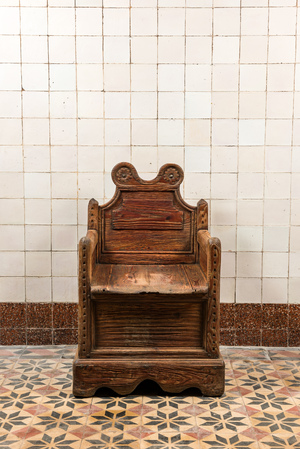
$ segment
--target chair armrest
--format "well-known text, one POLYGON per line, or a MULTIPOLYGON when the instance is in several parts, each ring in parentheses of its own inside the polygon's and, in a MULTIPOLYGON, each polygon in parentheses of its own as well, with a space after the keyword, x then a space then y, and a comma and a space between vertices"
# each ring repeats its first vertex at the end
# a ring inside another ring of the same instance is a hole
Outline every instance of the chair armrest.
POLYGON ((84 272, 88 283, 90 282, 92 274, 92 270, 94 265, 96 261, 96 252, 95 250, 97 246, 98 242, 98 232, 95 230, 88 230, 86 236, 81 238, 79 245, 79 271, 81 278, 84 272))
POLYGON ((200 266, 206 277, 209 290, 209 295, 207 311, 207 334, 206 349, 210 357, 216 358, 219 357, 219 343, 220 321, 220 279, 221 257, 221 244, 219 239, 211 237, 208 231, 200 230, 197 234, 197 238, 199 245, 199 260, 200 266))
POLYGON ((213 275, 215 268, 219 273, 220 269, 221 245, 220 240, 215 237, 211 237, 210 233, 206 230, 199 230, 197 234, 197 239, 199 246, 199 263, 201 268, 203 272, 206 276, 208 281, 210 280, 213 275))
POLYGON ((96 251, 98 240, 98 234, 97 230, 88 230, 86 236, 82 238, 79 243, 79 274, 78 278, 79 308, 78 310, 79 316, 79 327, 78 343, 79 341, 78 352, 80 357, 88 357, 90 352, 91 345, 91 341, 87 330, 90 328, 91 319, 90 312, 90 286, 93 269, 96 263, 96 251))

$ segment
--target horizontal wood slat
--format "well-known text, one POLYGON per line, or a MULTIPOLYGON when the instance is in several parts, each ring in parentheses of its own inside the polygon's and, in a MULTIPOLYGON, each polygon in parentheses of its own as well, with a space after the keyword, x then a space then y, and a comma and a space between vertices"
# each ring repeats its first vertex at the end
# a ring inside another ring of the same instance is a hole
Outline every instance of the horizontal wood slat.
POLYGON ((139 199, 129 198, 124 200, 118 209, 112 211, 112 228, 115 230, 166 230, 183 230, 183 212, 175 208, 173 201, 161 199, 139 199))
POLYGON ((180 294, 201 293, 208 293, 208 285, 206 279, 198 265, 139 265, 97 264, 94 270, 91 288, 92 296, 97 296, 104 292, 125 294, 142 293, 180 294))

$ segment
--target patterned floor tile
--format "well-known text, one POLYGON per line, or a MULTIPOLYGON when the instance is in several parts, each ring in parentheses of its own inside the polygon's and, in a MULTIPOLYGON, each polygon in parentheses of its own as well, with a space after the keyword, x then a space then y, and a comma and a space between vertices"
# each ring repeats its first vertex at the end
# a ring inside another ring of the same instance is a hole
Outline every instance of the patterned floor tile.
POLYGON ((102 408, 103 409, 120 408, 125 410, 128 409, 135 407, 141 406, 143 399, 141 396, 136 396, 130 395, 128 396, 120 397, 110 396, 96 397, 92 398, 92 402, 93 406, 102 408))
POLYGON ((258 373, 249 374, 236 378, 238 386, 251 391, 260 391, 264 390, 269 391, 275 391, 279 390, 285 386, 282 379, 272 375, 268 373, 264 374, 258 373))
POLYGON ((52 370, 56 367, 59 361, 60 360, 55 358, 53 359, 49 359, 45 358, 41 359, 25 359, 19 358, 15 364, 14 369, 25 373, 32 372, 40 372, 52 370))
POLYGON ((300 433, 300 416, 293 413, 287 412, 280 412, 276 409, 270 409, 270 410, 258 413, 251 416, 250 419, 253 427, 270 434, 274 434, 274 433, 278 435, 283 434, 289 436, 293 435, 295 433, 300 433))
POLYGON ((140 415, 130 410, 125 410, 121 408, 112 408, 110 409, 97 411, 87 416, 87 425, 94 427, 98 429, 102 432, 124 432, 129 429, 129 430, 138 426, 141 424, 141 419, 140 415))
POLYGON ((69 372, 60 370, 61 369, 56 369, 57 373, 52 378, 51 376, 50 385, 53 387, 60 390, 67 391, 68 391, 70 395, 72 391, 72 380, 73 378, 72 373, 69 369, 69 372))
POLYGON ((162 432, 158 431, 141 440, 140 445, 140 449, 199 449, 199 442, 192 436, 184 433, 172 432, 162 432))
POLYGON ((193 426, 196 424, 195 417, 192 410, 188 411, 176 410, 168 407, 161 409, 152 411, 142 416, 142 425, 150 429, 154 429, 160 432, 165 431, 174 431, 181 432, 179 431, 193 426))
POLYGON ((193 403, 193 398, 190 396, 146 396, 145 398, 144 396, 143 404, 160 409, 167 406, 177 409, 185 407, 193 403))
POLYGON ((286 411, 292 408, 295 404, 293 400, 290 396, 287 396, 273 392, 263 393, 259 391, 256 391, 242 397, 246 406, 249 411, 249 414, 253 414, 253 411, 257 410, 258 411, 267 411, 270 409, 276 409, 279 411, 286 411))
POLYGON ((298 348, 288 348, 284 349, 279 349, 269 350, 269 355, 272 360, 277 360, 284 359, 282 360, 291 359, 300 359, 300 349, 298 348))
POLYGON ((81 444, 80 449, 140 449, 141 445, 139 439, 129 434, 121 432, 104 432, 100 431, 83 439, 81 444))
POLYGON ((242 348, 228 348, 227 351, 228 358, 232 360, 235 359, 245 359, 249 358, 256 359, 269 359, 269 355, 267 350, 263 348, 258 349, 242 348))
POLYGON ((1 359, 0 357, 0 377, 3 371, 12 370, 16 363, 16 359, 1 359))
POLYGON ((13 389, 21 389, 19 388, 28 389, 32 389, 38 386, 49 384, 50 380, 48 376, 44 375, 41 369, 36 369, 32 367, 27 369, 21 368, 17 363, 12 371, 10 376, 6 371, 7 377, 3 384, 6 388, 13 389))
POLYGON ((32 425, 40 431, 46 433, 55 429, 59 429, 65 432, 69 432, 74 429, 86 424, 87 417, 80 413, 74 412, 73 414, 73 410, 67 411, 58 411, 50 409, 38 415, 33 417, 32 425))
POLYGON ((18 358, 23 354, 26 349, 26 347, 24 346, 1 346, 0 349, 0 358, 8 358, 12 357, 14 358, 18 358))
POLYGON ((274 360, 273 363, 276 369, 279 373, 281 375, 285 376, 285 373, 292 374, 298 374, 300 369, 300 360, 294 360, 288 359, 290 360, 274 360))
POLYGON ((202 414, 196 418, 197 425, 206 430, 215 433, 221 432, 232 433, 239 433, 248 429, 251 425, 249 418, 244 410, 241 409, 242 413, 235 411, 220 409, 218 410, 205 413, 202 414))
POLYGON ((268 374, 276 371, 276 368, 272 362, 268 360, 260 360, 247 359, 243 360, 232 360, 232 369, 235 377, 239 377, 244 374, 268 374))
POLYGON ((40 404, 48 409, 55 411, 59 413, 66 412, 70 412, 83 415, 85 416, 91 413, 91 406, 92 398, 74 398, 74 396, 66 394, 66 392, 58 391, 42 397, 40 404))
POLYGON ((300 373, 299 371, 298 375, 294 374, 283 379, 283 381, 286 387, 291 390, 294 391, 299 391, 300 393, 300 373))
POLYGON ((300 411, 300 395, 294 395, 293 397, 292 395, 292 399, 295 404, 298 408, 300 411))
POLYGON ((268 437, 263 438, 260 442, 260 448, 263 449, 288 449, 286 448, 295 449, 300 449, 300 437, 298 436, 293 435, 286 438, 281 437, 283 436, 271 435, 266 436, 268 437))
POLYGON ((220 433, 212 434, 209 436, 202 439, 200 444, 200 448, 207 449, 227 449, 231 448, 242 449, 259 449, 259 443, 255 440, 241 434, 228 434, 224 433, 218 434, 220 433))
POLYGON ((63 432, 59 429, 54 429, 46 433, 40 432, 36 434, 26 438, 23 442, 20 449, 68 449, 80 449, 81 443, 81 439, 70 433, 63 432))
POLYGON ((166 395, 158 387, 152 389, 151 383, 134 394, 122 397, 107 389, 98 390, 97 395, 91 398, 75 398, 72 393, 72 363, 76 348, 65 346, 53 347, 44 346, 40 347, 0 347, 0 449, 174 449, 189 449, 248 448, 253 449, 300 448, 300 353, 299 349, 233 348, 222 348, 226 364, 226 391, 220 398, 202 397, 196 390, 188 394, 166 395))
POLYGON ((0 431, 0 445, 1 449, 19 449, 22 443, 22 440, 15 435, 10 433, 6 434, 2 434, 0 431))
POLYGON ((27 426, 32 420, 32 414, 29 412, 15 408, 11 408, 4 411, 2 409, 0 412, 0 428, 3 433, 7 433, 12 432, 17 429, 27 426))
POLYGON ((222 397, 218 398, 207 397, 203 397, 193 398, 196 405, 204 409, 213 411, 219 409, 235 410, 236 409, 243 406, 243 401, 242 397, 226 392, 222 397))
POLYGON ((37 359, 42 358, 57 358, 61 356, 60 352, 57 349, 44 347, 40 347, 36 346, 37 347, 27 347, 23 354, 22 353, 22 358, 26 359, 27 358, 37 359))

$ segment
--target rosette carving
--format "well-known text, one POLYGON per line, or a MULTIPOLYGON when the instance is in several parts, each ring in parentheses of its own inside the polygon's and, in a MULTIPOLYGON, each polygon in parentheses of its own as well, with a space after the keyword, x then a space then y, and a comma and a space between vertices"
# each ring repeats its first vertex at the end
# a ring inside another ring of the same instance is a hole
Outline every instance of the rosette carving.
POLYGON ((121 167, 116 173, 116 180, 120 183, 126 183, 132 178, 132 174, 130 169, 127 167, 121 167))
POLYGON ((171 184, 175 184, 179 181, 180 177, 180 174, 178 170, 174 167, 168 167, 164 173, 163 178, 164 180, 171 184))

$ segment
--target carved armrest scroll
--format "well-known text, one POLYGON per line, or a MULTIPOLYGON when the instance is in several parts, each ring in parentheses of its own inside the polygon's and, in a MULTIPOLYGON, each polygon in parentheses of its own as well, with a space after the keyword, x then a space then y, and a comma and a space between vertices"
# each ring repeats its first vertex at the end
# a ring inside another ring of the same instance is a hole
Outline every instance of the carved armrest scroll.
POLYGON ((200 253, 199 258, 199 262, 202 270, 206 276, 209 288, 209 295, 207 311, 207 336, 206 347, 207 351, 212 358, 216 358, 219 357, 219 342, 220 320, 220 278, 221 256, 221 244, 219 239, 211 237, 208 231, 198 231, 197 237, 199 245, 199 249, 200 253))
POLYGON ((98 241, 98 232, 95 230, 88 230, 86 236, 81 239, 79 245, 79 323, 82 323, 79 327, 79 353, 81 357, 86 357, 89 355, 90 347, 90 341, 88 337, 88 330, 90 327, 90 309, 89 305, 90 299, 90 286, 93 268, 96 262, 96 249, 98 241))

